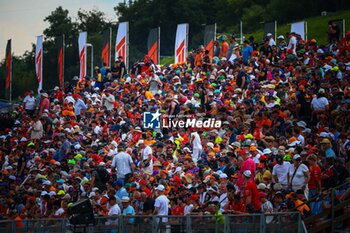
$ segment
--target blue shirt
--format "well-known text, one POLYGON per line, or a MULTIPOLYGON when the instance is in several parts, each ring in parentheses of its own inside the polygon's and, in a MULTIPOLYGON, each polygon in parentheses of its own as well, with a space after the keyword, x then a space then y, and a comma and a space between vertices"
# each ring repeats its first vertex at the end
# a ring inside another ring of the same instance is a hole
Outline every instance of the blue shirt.
POLYGON ((326 158, 336 158, 335 152, 334 152, 332 148, 328 148, 328 150, 327 148, 325 152, 326 158))
MULTIPOLYGON (((123 210, 122 214, 125 215, 135 215, 135 211, 133 207, 130 205, 126 208, 124 209, 123 210)), ((135 218, 129 218, 128 221, 129 224, 134 224, 135 222, 135 218)))
POLYGON ((116 198, 118 198, 120 200, 123 198, 121 197, 128 196, 128 193, 124 187, 120 188, 116 193, 116 198))
POLYGON ((75 116, 79 116, 81 114, 81 110, 85 110, 87 109, 87 105, 82 101, 84 100, 78 99, 75 104, 74 113, 75 116))
POLYGON ((242 54, 243 60, 244 62, 248 62, 248 61, 251 56, 251 54, 253 51, 252 45, 251 47, 250 45, 245 47, 242 49, 242 54))

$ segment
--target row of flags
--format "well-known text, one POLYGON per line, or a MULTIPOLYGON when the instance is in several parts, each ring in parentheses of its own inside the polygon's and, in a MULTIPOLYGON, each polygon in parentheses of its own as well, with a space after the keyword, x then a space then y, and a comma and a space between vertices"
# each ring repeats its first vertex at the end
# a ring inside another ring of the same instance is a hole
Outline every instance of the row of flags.
MULTIPOLYGON (((129 22, 120 22, 118 27, 115 44, 115 59, 122 57, 127 69, 129 66, 129 22)), ((186 62, 188 47, 189 24, 179 24, 177 28, 175 44, 175 63, 181 63, 186 62)), ((147 47, 148 51, 147 55, 151 58, 155 65, 160 63, 160 28, 158 27, 150 30, 147 41, 147 47)), ((87 32, 80 32, 78 38, 80 67, 79 72, 79 80, 83 82, 87 74, 87 32)), ((38 93, 42 90, 43 78, 43 36, 37 36, 35 56, 35 67, 38 84, 38 93)), ((64 82, 64 60, 65 36, 63 35, 55 38, 55 42, 57 47, 57 61, 59 85, 62 87, 64 82)), ((103 32, 103 44, 101 54, 101 61, 109 67, 113 65, 111 62, 111 42, 112 30, 109 28, 103 32)), ((7 73, 6 80, 6 90, 9 90, 11 102, 12 84, 12 54, 11 39, 7 41, 6 52, 6 69, 7 73)), ((214 48, 213 44, 216 36, 216 24, 206 26, 204 36, 204 45, 207 50, 209 50, 211 56, 212 56, 214 48)))

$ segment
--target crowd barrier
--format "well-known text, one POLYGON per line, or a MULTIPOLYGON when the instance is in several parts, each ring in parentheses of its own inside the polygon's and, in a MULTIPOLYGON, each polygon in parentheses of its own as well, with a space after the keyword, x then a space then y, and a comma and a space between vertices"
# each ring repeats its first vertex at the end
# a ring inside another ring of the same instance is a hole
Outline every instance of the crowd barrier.
POLYGON ((308 233, 299 213, 297 212, 282 212, 284 213, 264 214, 228 215, 202 215, 180 216, 129 216, 107 217, 96 217, 95 224, 86 227, 82 226, 71 226, 68 219, 52 219, 22 220, 18 221, 14 220, 8 220, 0 221, 0 232, 13 233, 35 233, 73 233, 77 232, 96 233, 308 233))

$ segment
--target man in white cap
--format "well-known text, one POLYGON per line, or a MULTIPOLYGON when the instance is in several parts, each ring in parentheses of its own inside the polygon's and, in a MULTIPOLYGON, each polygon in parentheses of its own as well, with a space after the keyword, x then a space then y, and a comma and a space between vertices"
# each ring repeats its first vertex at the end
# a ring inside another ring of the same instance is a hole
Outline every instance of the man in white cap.
POLYGON ((244 180, 243 185, 243 203, 244 203, 246 207, 246 211, 249 213, 260 213, 261 211, 261 204, 259 199, 259 195, 256 183, 251 179, 252 175, 251 171, 246 169, 243 173, 244 180))
POLYGON ((271 33, 267 33, 267 35, 266 36, 269 41, 269 46, 272 46, 270 47, 275 46, 276 46, 276 44, 273 38, 273 35, 271 33))
MULTIPOLYGON (((166 216, 170 213, 168 213, 169 199, 164 195, 165 187, 161 184, 156 187, 156 193, 157 197, 155 200, 154 208, 155 207, 153 214, 156 215, 161 216, 166 216)), ((169 222, 167 217, 163 217, 162 220, 163 223, 169 222)))
POLYGON ((139 147, 140 152, 141 150, 141 157, 142 161, 140 165, 140 168, 141 166, 143 172, 147 174, 152 174, 153 170, 153 166, 152 155, 153 153, 151 147, 145 145, 144 140, 139 140, 137 144, 139 147))
POLYGON ((199 132, 192 132, 191 135, 191 142, 193 150, 192 158, 198 160, 198 159, 201 155, 203 150, 203 146, 202 146, 200 137, 198 133, 199 132))

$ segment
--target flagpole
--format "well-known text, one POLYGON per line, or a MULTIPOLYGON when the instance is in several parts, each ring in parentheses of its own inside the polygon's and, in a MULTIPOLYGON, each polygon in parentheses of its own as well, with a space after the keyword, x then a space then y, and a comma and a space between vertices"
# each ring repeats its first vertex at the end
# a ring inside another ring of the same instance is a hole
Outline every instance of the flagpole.
POLYGON ((62 88, 61 86, 62 90, 64 86, 64 75, 65 65, 64 61, 65 55, 65 36, 63 33, 62 38, 62 88))

